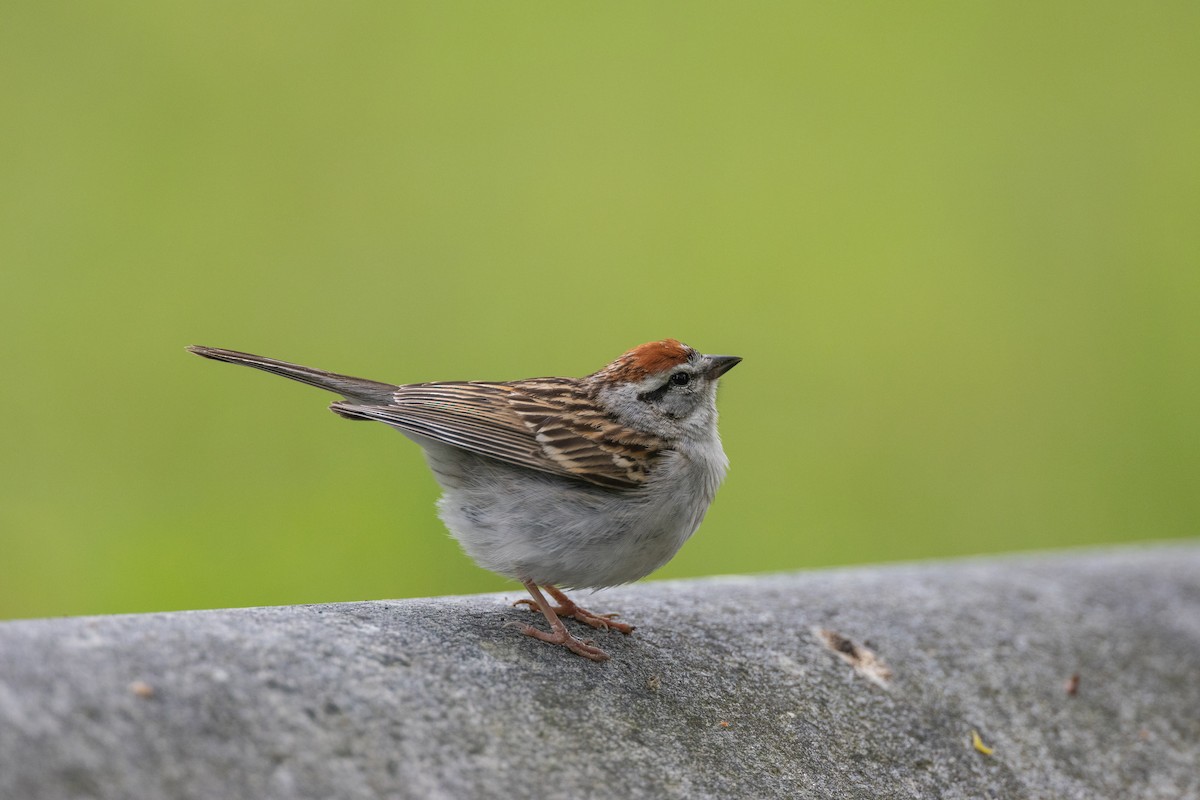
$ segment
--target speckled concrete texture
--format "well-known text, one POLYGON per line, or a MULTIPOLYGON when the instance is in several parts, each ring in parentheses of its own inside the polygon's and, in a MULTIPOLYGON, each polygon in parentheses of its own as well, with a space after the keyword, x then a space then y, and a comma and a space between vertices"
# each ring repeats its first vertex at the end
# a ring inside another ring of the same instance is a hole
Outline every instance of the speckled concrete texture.
POLYGON ((614 656, 600 665, 520 635, 512 624, 532 617, 510 604, 519 594, 0 623, 0 799, 83 798, 539 798, 1200 798, 1200 545, 1192 544, 646 584, 576 598, 597 611, 618 611, 638 628, 632 637, 600 632, 593 637, 614 656), (881 686, 851 668, 867 647, 892 676, 881 686), (816 630, 833 630, 850 641, 837 653, 816 630), (992 753, 972 747, 973 730, 992 753))

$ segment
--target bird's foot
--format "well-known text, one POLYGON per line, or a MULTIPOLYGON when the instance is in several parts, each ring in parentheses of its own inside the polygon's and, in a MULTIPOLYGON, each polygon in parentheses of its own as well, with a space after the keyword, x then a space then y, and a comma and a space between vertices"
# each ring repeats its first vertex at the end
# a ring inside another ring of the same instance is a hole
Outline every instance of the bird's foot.
POLYGON ((611 658, 608 654, 589 641, 585 642, 573 636, 564 628, 550 632, 546 632, 529 625, 524 625, 519 629, 527 635, 544 642, 563 646, 572 652, 596 662, 602 662, 611 658))
MULTIPOLYGON (((615 613, 597 614, 582 608, 577 605, 560 590, 553 586, 547 585, 545 589, 559 604, 551 607, 554 613, 559 617, 569 617, 596 629, 609 630, 615 630, 626 635, 631 634, 635 627, 626 623, 615 621, 619 615, 615 613)), ((541 610, 537 603, 532 599, 524 598, 515 602, 513 606, 525 604, 529 606, 531 610, 537 611, 541 610)))
MULTIPOLYGON (((543 594, 538 585, 531 580, 526 579, 522 581, 532 599, 516 603, 513 605, 527 604, 541 612, 546 618, 550 626, 549 633, 525 624, 520 626, 523 633, 546 643, 561 645, 576 654, 597 662, 605 661, 609 658, 608 654, 589 641, 582 641, 574 636, 567 630, 559 616, 560 609, 566 615, 572 616, 596 627, 613 628, 612 619, 584 612, 576 606, 561 592, 553 586, 545 586, 546 590, 560 603, 558 607, 552 606, 543 594)), ((632 627, 617 623, 631 631, 632 627)))

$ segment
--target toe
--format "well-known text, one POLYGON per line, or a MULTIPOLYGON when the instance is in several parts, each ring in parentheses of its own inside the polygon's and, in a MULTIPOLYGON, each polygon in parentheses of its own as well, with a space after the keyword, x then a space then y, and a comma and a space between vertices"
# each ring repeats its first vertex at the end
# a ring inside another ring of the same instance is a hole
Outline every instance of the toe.
POLYGON ((589 641, 583 642, 569 634, 565 630, 561 633, 546 632, 529 625, 518 626, 522 633, 531 637, 547 643, 560 645, 577 654, 594 661, 601 662, 609 659, 609 655, 589 641))
POLYGON ((594 661, 601 662, 608 660, 611 657, 604 651, 590 643, 583 642, 573 638, 563 643, 566 647, 577 654, 594 661))

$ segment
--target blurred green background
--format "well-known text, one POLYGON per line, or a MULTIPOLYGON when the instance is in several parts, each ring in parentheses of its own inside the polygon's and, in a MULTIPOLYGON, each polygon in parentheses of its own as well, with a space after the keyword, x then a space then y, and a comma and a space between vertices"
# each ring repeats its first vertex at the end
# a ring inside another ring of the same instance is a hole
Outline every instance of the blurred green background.
POLYGON ((432 512, 437 490, 415 446, 381 426, 348 424, 324 410, 331 397, 291 382, 186 355, 187 343, 227 346, 392 382, 588 373, 634 344, 668 336, 747 360, 722 383, 722 429, 733 470, 700 532, 658 578, 1193 536, 1200 530, 1200 146, 1200 5, 1193 3, 656 4, 116 3, 5 3, 0 19, 0 618, 466 593, 513 586, 463 558, 432 512))

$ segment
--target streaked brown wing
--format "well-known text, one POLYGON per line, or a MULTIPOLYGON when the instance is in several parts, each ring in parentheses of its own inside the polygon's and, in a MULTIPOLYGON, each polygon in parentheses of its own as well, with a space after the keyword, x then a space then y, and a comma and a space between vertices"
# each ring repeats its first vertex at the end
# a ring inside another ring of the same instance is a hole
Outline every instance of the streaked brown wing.
POLYGON ((512 382, 509 401, 513 409, 533 432, 545 455, 569 473, 597 484, 632 488, 643 484, 666 445, 660 438, 630 430, 595 405, 594 400, 579 388, 577 382, 552 378, 512 382))
POLYGON ((589 407, 576 380, 551 378, 511 383, 462 382, 401 385, 389 405, 363 405, 346 402, 333 403, 332 409, 343 416, 380 421, 406 431, 505 462, 553 474, 580 479, 606 488, 633 489, 644 481, 658 448, 622 435, 620 426, 589 407))

